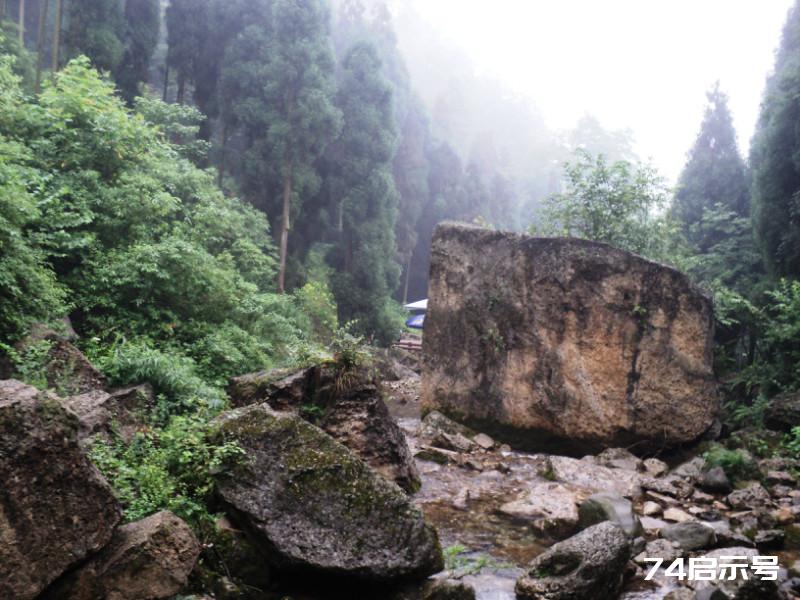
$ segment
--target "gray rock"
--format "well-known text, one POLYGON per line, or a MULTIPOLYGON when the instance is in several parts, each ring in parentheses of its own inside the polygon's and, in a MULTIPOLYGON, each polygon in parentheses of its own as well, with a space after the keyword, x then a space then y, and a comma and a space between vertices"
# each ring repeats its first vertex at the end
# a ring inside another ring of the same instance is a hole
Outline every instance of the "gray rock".
POLYGON ((486 450, 492 449, 495 445, 495 441, 489 436, 483 433, 479 433, 472 438, 472 439, 477 445, 486 450))
POLYGON ((334 575, 370 581, 387 582, 405 579, 421 579, 442 569, 443 559, 436 531, 426 523, 421 513, 395 484, 375 474, 367 465, 321 430, 291 413, 274 411, 265 404, 255 404, 225 413, 215 421, 215 439, 235 441, 246 451, 244 462, 217 474, 217 491, 226 508, 247 528, 275 566, 323 576, 334 575))
POLYGON ((607 493, 601 493, 593 495, 579 505, 579 522, 582 529, 604 521, 610 521, 618 524, 629 537, 634 538, 643 533, 643 528, 638 516, 634 513, 631 502, 620 496, 607 493))
POLYGON ((669 469, 668 464, 659 459, 653 458, 648 458, 643 461, 643 466, 646 473, 653 477, 660 477, 666 474, 669 469))
POLYGON ((679 544, 682 549, 687 551, 711 548, 716 542, 716 537, 714 529, 696 521, 689 521, 669 525, 661 530, 660 535, 665 539, 679 544))
POLYGON ((439 412, 434 410, 427 413, 421 420, 416 432, 417 437, 424 441, 430 441, 443 434, 458 435, 470 437, 476 434, 467 427, 458 423, 439 412))
POLYGON ((764 423, 766 427, 772 430, 784 432, 789 432, 793 428, 800 425, 800 393, 794 392, 792 393, 786 393, 772 399, 768 405, 764 417, 764 423))
POLYGON ((607 521, 591 527, 564 541, 557 543, 533 560, 529 567, 528 572, 517 580, 515 591, 520 600, 573 600, 585 598, 616 598, 622 587, 624 569, 630 554, 630 544, 623 530, 616 524, 607 521))
POLYGON ((577 499, 575 493, 562 484, 553 482, 534 484, 523 498, 503 504, 498 512, 519 520, 529 522, 535 531, 556 539, 562 539, 574 533, 578 527, 578 518, 577 499))
POLYGON ((771 502, 771 497, 764 487, 759 483, 754 483, 742 489, 736 490, 727 496, 727 501, 730 506, 735 509, 750 509, 762 507, 771 502))
POLYGON ((634 445, 643 452, 695 441, 711 426, 720 400, 713 371, 713 313, 711 300, 682 273, 601 243, 578 239, 540 238, 456 224, 439 224, 432 240, 428 307, 423 345, 422 408, 461 416, 495 438, 505 437, 517 447, 550 451, 596 452, 604 448, 634 445))
POLYGON ((80 450, 77 433, 80 426, 76 417, 62 406, 60 399, 15 380, 0 381, 0 539, 0 598, 27 600, 34 598, 48 585, 68 569, 103 547, 111 538, 113 530, 121 518, 121 510, 110 486, 80 450))
POLYGON ((41 600, 94 600, 100 598, 112 598, 116 600, 158 600, 172 597, 184 588, 200 553, 200 544, 187 524, 169 511, 162 511, 139 521, 133 522, 118 528, 108 545, 88 562, 59 581, 47 591, 41 600))
POLYGON ((642 506, 642 514, 646 516, 656 517, 662 514, 663 510, 660 504, 656 502, 652 501, 646 501, 642 506))
POLYGON ((551 456, 549 462, 552 475, 557 480, 575 487, 582 488, 591 493, 609 492, 630 498, 636 498, 641 495, 640 476, 636 472, 605 467, 586 460, 582 460, 561 456, 551 456))
POLYGON ((622 448, 607 448, 600 453, 596 457, 598 464, 612 468, 624 469, 634 471, 640 471, 643 467, 642 460, 626 449, 622 448))
MULTIPOLYGON (((723 571, 721 566, 718 566, 715 581, 695 581, 695 588, 698 594, 709 589, 718 589, 726 594, 728 600, 775 600, 779 598, 778 591, 778 585, 776 581, 767 581, 757 578, 751 568, 747 570, 747 579, 742 578, 740 570, 737 578, 733 580, 718 581, 723 571)), ((753 556, 759 556, 759 551, 750 548, 740 547, 730 547, 718 549, 707 553, 703 557, 717 559, 719 562, 722 557, 744 557, 744 562, 749 562, 753 556)))
POLYGON ((365 368, 349 371, 344 378, 336 365, 323 363, 296 370, 281 369, 248 374, 233 378, 229 381, 228 392, 233 406, 246 406, 253 403, 265 402, 275 410, 293 412, 321 427, 324 431, 354 452, 380 474, 396 483, 409 492, 418 491, 421 481, 405 437, 382 399, 382 388, 372 372, 365 368), (308 406, 312 406, 317 410, 307 411, 308 406))
POLYGON ((647 543, 644 551, 637 555, 633 559, 637 564, 644 565, 646 558, 659 558, 663 559, 667 566, 678 557, 682 556, 682 550, 677 544, 665 539, 656 539, 647 543))
POLYGON ((753 540, 756 546, 760 550, 777 550, 783 547, 785 538, 785 534, 783 530, 779 529, 773 529, 769 530, 761 530, 757 532, 753 540))
POLYGON ((701 489, 707 492, 715 494, 727 494, 731 492, 733 488, 724 470, 718 466, 710 469, 702 473, 699 479, 698 484, 701 489))
POLYGON ((694 481, 699 479, 706 465, 706 461, 701 457, 695 457, 681 464, 672 470, 672 474, 681 477, 694 481))
POLYGON ((79 437, 84 445, 89 445, 98 435, 110 440, 114 435, 118 435, 125 443, 129 443, 145 423, 145 416, 155 403, 155 396, 149 383, 108 392, 98 389, 65 398, 62 403, 78 416, 80 422, 79 437))

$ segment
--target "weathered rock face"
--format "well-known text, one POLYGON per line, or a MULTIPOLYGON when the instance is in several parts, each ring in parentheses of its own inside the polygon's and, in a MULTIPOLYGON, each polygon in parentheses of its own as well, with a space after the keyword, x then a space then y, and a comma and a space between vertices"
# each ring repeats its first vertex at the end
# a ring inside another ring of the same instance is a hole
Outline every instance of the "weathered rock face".
POLYGON ((525 448, 575 452, 594 451, 611 446, 634 447, 638 452, 696 440, 712 424, 719 402, 712 366, 713 318, 711 301, 680 272, 601 243, 572 239, 543 239, 455 224, 439 225, 433 238, 428 305, 423 343, 422 409, 435 409, 525 448))
POLYGON ((44 362, 45 373, 48 387, 57 390, 61 395, 78 394, 105 387, 106 381, 104 376, 88 359, 80 350, 69 341, 55 332, 44 329, 35 331, 18 345, 20 350, 30 343, 45 341, 49 344, 49 349, 44 362))
POLYGON ((78 416, 80 423, 79 436, 83 442, 90 442, 97 434, 109 438, 114 431, 126 443, 130 442, 145 420, 144 416, 154 403, 154 393, 149 383, 108 392, 97 389, 64 399, 63 403, 78 416))
POLYGON ((23 600, 36 597, 44 588, 70 567, 101 548, 111 539, 113 529, 121 518, 121 510, 108 484, 80 451, 77 437, 78 419, 62 407, 58 399, 15 380, 0 381, 0 523, 0 598, 23 600))
POLYGON ((327 433, 354 452, 378 472, 410 492, 416 491, 420 484, 420 478, 404 436, 386 407, 377 383, 364 373, 356 372, 346 385, 338 385, 335 367, 327 365, 317 365, 295 371, 279 370, 255 373, 233 378, 227 389, 235 406, 244 406, 257 402, 267 402, 273 409, 293 411, 315 422, 327 433), (315 407, 315 412, 307 412, 308 407, 315 407))
POLYGON ((169 511, 162 511, 144 519, 124 525, 116 530, 110 543, 86 564, 56 583, 44 596, 42 600, 94 600, 100 598, 119 600, 154 600, 171 597, 183 589, 200 553, 200 545, 188 525, 169 511))
POLYGON ((789 431, 793 428, 800 425, 800 393, 786 393, 772 399, 765 412, 764 421, 765 425, 770 429, 777 431, 789 431))
POLYGON ((516 597, 525 600, 575 600, 593 598, 617 598, 623 582, 624 567, 630 555, 630 547, 627 536, 618 525, 607 521, 591 527, 568 539, 554 545, 530 563, 529 571, 516 582, 516 597))
POLYGON ((374 582, 421 578, 441 570, 443 561, 437 535, 399 487, 376 474, 363 462, 321 430, 291 413, 274 411, 265 404, 256 404, 224 414, 217 421, 219 437, 236 440, 246 450, 246 463, 218 475, 218 493, 239 523, 246 526, 274 565, 287 569, 337 576, 348 576, 374 582))

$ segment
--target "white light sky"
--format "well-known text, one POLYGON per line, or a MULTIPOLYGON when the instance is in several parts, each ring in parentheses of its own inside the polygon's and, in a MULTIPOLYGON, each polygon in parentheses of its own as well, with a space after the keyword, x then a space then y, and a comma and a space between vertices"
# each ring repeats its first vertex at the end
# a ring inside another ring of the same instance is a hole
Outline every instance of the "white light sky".
POLYGON ((674 183, 701 123, 706 91, 718 78, 728 94, 741 150, 745 155, 753 133, 765 80, 771 70, 781 31, 791 0, 415 0, 416 9, 448 40, 462 48, 473 60, 478 71, 499 77, 514 90, 531 98, 554 129, 570 129, 584 112, 593 113, 607 129, 632 129, 640 157, 652 159, 656 167, 674 183))

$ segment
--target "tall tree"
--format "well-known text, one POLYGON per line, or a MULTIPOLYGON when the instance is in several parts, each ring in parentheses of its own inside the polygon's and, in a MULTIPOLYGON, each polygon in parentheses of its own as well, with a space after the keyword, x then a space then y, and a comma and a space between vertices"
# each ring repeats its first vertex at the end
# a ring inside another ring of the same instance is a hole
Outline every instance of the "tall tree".
POLYGON ((800 277, 800 159, 800 136, 796 127, 800 119, 800 0, 791 10, 784 28, 773 74, 767 82, 756 131, 751 148, 751 164, 753 180, 753 213, 755 229, 765 264, 772 275, 800 277))
POLYGON ((395 242, 394 233, 398 197, 391 170, 397 140, 391 83, 381 74, 381 63, 376 48, 368 43, 358 43, 348 52, 342 66, 342 78, 337 98, 344 117, 344 127, 337 143, 333 175, 341 182, 342 198, 342 230, 333 258, 337 272, 332 280, 342 322, 357 320, 361 332, 375 335, 380 342, 389 343, 397 332, 389 304, 399 276, 399 269, 395 259, 395 242))
POLYGON ((720 229, 711 223, 704 223, 704 211, 717 208, 728 211, 741 218, 750 216, 750 198, 745 164, 739 152, 727 97, 717 83, 707 94, 708 103, 698 136, 688 155, 688 160, 680 177, 673 205, 673 212, 680 222, 688 241, 701 253, 707 252, 711 246, 719 242, 720 229))
POLYGON ((53 38, 53 43, 51 55, 52 61, 51 68, 54 74, 58 70, 59 66, 62 24, 63 16, 63 0, 56 0, 55 9, 55 16, 53 38))
POLYGON ((314 163, 341 128, 341 114, 333 104, 334 86, 334 64, 327 5, 323 0, 275 0, 267 4, 266 19, 255 21, 237 37, 230 50, 239 56, 224 77, 232 105, 231 110, 247 137, 242 168, 243 188, 253 203, 266 211, 273 219, 280 214, 277 228, 280 252, 278 288, 282 293, 285 289, 289 235, 292 221, 306 198, 315 193, 320 184, 314 163))
POLYGON ((49 4, 49 0, 41 0, 39 8, 39 20, 37 36, 37 56, 35 82, 35 90, 37 93, 40 91, 41 73, 43 66, 44 56, 45 38, 47 19, 49 4))
POLYGON ((96 68, 107 71, 114 71, 122 58, 124 49, 122 39, 124 35, 124 17, 120 0, 83 0, 67 2, 67 23, 64 38, 69 58, 82 54, 88 56, 96 68))
POLYGON ((139 85, 146 80, 151 57, 158 42, 160 23, 160 7, 159 0, 127 0, 125 4, 125 23, 124 50, 122 58, 114 73, 114 77, 123 98, 130 103, 139 93, 139 85))

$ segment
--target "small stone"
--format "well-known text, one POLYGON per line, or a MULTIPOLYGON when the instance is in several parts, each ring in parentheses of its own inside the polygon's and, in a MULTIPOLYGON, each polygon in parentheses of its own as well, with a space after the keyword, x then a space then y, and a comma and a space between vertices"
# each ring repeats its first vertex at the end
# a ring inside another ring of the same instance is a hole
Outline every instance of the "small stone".
POLYGON ((466 511, 468 508, 468 502, 470 498, 469 490, 466 488, 462 488, 456 495, 452 502, 452 506, 456 509, 466 511))
POLYGON ((706 461, 701 457, 696 457, 684 463, 672 470, 672 474, 681 477, 692 480, 696 480, 700 478, 702 471, 706 464, 706 461))
POLYGON ((760 550, 774 550, 781 549, 784 543, 785 535, 784 531, 779 529, 775 529, 771 530, 763 530, 756 533, 754 540, 756 547, 760 550))
POLYGON ((645 496, 662 504, 663 505, 675 505, 679 502, 675 498, 661 494, 657 492, 650 490, 645 491, 645 496))
POLYGON ((663 510, 660 504, 656 502, 652 501, 646 501, 642 507, 642 514, 646 516, 657 516, 662 514, 663 510))
POLYGON ((680 547, 669 540, 663 539, 657 539, 646 543, 645 549, 634 557, 633 561, 638 564, 642 565, 646 564, 645 559, 650 558, 661 558, 668 564, 673 561, 681 555, 680 547))
POLYGON ((663 519, 666 521, 678 522, 679 523, 690 521, 692 520, 692 516, 683 510, 675 507, 670 507, 665 510, 663 514, 663 519))
POLYGON ((714 496, 703 492, 699 490, 695 490, 691 497, 693 501, 703 504, 712 504, 714 501, 714 496))
POLYGON ((645 516, 640 519, 640 520, 645 531, 650 534, 656 534, 662 529, 669 524, 661 519, 645 516))
POLYGON ((635 471, 639 471, 642 467, 642 461, 629 451, 623 448, 607 448, 596 456, 597 463, 607 467, 635 471))
POLYGON ((722 511, 727 510, 730 508, 727 504, 721 501, 715 500, 716 501, 712 502, 712 506, 714 509, 722 511))
POLYGON ((669 469, 668 465, 664 461, 654 458, 648 458, 643 461, 644 471, 653 477, 661 477, 667 473, 669 469))
POLYGON ((485 450, 491 450, 495 445, 495 441, 491 437, 483 433, 479 433, 472 438, 472 439, 477 445, 485 450))
POLYGON ((771 470, 766 473, 766 482, 771 485, 775 485, 780 484, 788 486, 792 486, 796 483, 796 479, 790 473, 783 471, 771 470))
POLYGON ((679 544, 681 548, 688 551, 708 548, 714 545, 716 539, 715 530, 696 521, 689 521, 687 522, 681 522, 670 525, 661 530, 660 535, 666 539, 679 544))
POLYGON ((781 507, 772 513, 777 523, 784 525, 792 524, 795 520, 795 513, 789 508, 785 507, 781 507))
POLYGON ((711 493, 722 494, 727 494, 731 492, 733 488, 724 470, 720 467, 714 467, 701 474, 698 483, 699 487, 704 491, 711 493))
POLYGON ((731 507, 736 509, 751 508, 755 508, 763 505, 769 503, 771 499, 769 494, 763 486, 759 483, 753 483, 747 487, 733 492, 727 496, 727 500, 731 507))

